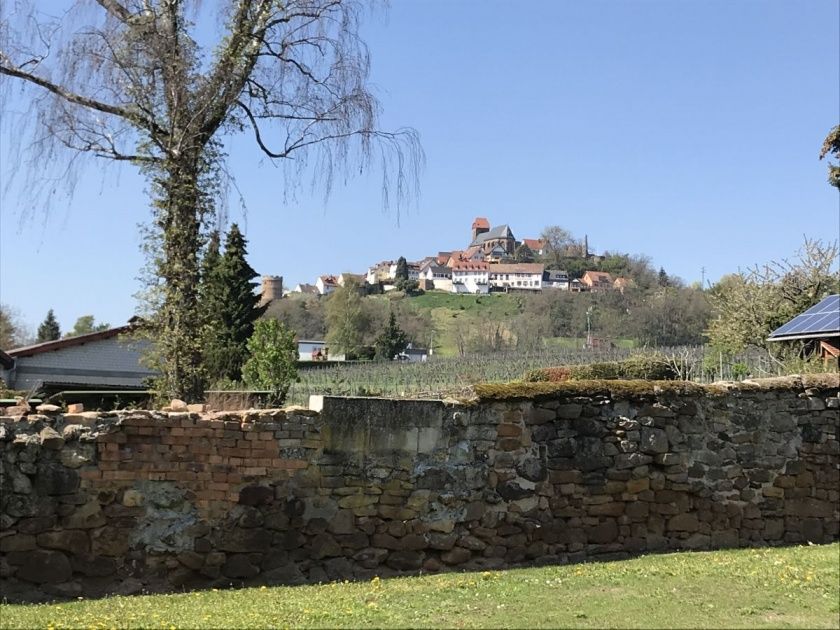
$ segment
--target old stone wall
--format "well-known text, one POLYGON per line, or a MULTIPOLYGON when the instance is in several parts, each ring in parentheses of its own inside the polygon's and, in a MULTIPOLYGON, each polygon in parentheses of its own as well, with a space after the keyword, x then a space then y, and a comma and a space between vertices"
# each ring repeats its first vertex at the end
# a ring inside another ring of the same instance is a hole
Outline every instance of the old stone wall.
POLYGON ((320 411, 293 409, 194 414, 135 411, 65 415, 58 413, 0 418, 0 577, 3 597, 11 601, 244 584, 361 579, 404 572, 494 568, 525 563, 610 559, 648 551, 825 542, 838 539, 840 384, 834 376, 705 387, 671 383, 605 382, 477 387, 475 400, 456 402, 326 398, 320 411))

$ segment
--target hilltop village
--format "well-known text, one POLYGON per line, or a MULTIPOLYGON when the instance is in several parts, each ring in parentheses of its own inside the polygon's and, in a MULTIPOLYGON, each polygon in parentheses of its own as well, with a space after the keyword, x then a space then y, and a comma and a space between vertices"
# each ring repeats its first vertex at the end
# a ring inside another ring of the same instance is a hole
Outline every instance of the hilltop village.
MULTIPOLYGON (((622 291, 632 280, 601 271, 587 270, 577 277, 562 269, 548 268, 544 260, 551 252, 553 246, 545 239, 526 238, 518 240, 508 224, 502 224, 492 228, 487 218, 478 217, 472 222, 470 243, 463 250, 441 251, 415 262, 407 262, 401 271, 399 260, 385 260, 370 266, 364 274, 345 273, 320 275, 313 284, 299 283, 285 293, 327 295, 350 281, 371 287, 379 287, 385 292, 400 288, 399 279, 408 280, 412 286, 422 290, 434 290, 460 294, 486 294, 492 292, 542 292, 545 288, 578 292, 617 290, 622 291)), ((563 254, 596 263, 604 257, 588 253, 588 242, 585 237, 582 242, 573 242, 564 246, 563 254)), ((283 294, 282 278, 267 275, 263 280, 263 299, 275 299, 283 294)))

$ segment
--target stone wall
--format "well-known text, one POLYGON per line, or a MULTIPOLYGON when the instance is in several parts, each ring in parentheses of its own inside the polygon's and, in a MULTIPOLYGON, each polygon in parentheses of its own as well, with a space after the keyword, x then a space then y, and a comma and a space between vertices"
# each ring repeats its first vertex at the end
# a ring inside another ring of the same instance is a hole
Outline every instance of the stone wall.
POLYGON ((0 576, 3 596, 11 601, 246 584, 361 579, 404 572, 495 568, 523 563, 556 563, 615 558, 649 551, 826 542, 838 539, 840 381, 835 375, 706 387, 670 383, 602 382, 477 387, 474 400, 457 402, 325 398, 320 411, 293 409, 194 414, 136 411, 66 415, 56 412, 0 419, 0 576))

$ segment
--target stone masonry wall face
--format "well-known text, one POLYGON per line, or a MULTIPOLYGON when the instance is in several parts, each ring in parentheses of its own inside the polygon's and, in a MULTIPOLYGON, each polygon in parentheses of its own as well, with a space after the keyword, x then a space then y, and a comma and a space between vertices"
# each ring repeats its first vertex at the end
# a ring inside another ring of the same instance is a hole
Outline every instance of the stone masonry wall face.
POLYGON ((775 387, 698 393, 667 394, 652 384, 633 396, 556 394, 528 400, 487 400, 468 405, 367 399, 326 399, 322 413, 298 410, 200 414, 136 411, 0 418, 0 577, 3 597, 13 601, 245 584, 295 583, 367 578, 405 572, 496 568, 524 563, 557 563, 625 557, 639 552, 837 541, 840 464, 838 387, 809 389, 788 385, 775 387))

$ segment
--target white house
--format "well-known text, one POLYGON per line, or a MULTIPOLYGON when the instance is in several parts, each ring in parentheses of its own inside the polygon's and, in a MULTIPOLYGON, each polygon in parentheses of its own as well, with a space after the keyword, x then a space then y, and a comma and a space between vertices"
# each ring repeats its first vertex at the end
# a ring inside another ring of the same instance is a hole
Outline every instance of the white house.
POLYGON ((370 267, 367 272, 365 279, 367 283, 372 285, 381 282, 385 283, 394 277, 390 273, 390 269, 393 264, 393 261, 383 261, 370 267))
POLYGON ((426 362, 430 353, 426 348, 415 348, 409 343, 403 352, 397 355, 397 360, 404 361, 411 363, 426 362))
POLYGON ((362 274, 356 274, 346 272, 339 275, 337 279, 338 286, 344 287, 349 282, 353 282, 359 285, 365 284, 366 280, 366 275, 362 274))
POLYGON ((311 284, 303 283, 298 283, 291 291, 291 293, 299 293, 313 295, 318 295, 319 293, 318 289, 315 285, 311 284))
POLYGON ((458 262, 452 268, 452 287, 451 292, 456 293, 484 294, 488 293, 489 287, 488 281, 490 264, 483 262, 458 262))
POLYGON ((434 259, 421 269, 420 274, 420 281, 426 281, 428 288, 429 284, 434 290, 451 291, 452 287, 452 270, 447 266, 438 264, 434 259))
POLYGON ((536 291, 542 291, 544 265, 537 263, 517 263, 515 264, 494 264, 489 267, 489 284, 492 289, 507 291, 515 290, 536 291))
MULTIPOLYGON (((408 280, 419 280, 420 271, 420 267, 418 263, 414 262, 407 263, 408 275, 408 280)), ((389 279, 395 279, 396 277, 397 263, 395 262, 390 265, 389 270, 389 279)))
POLYGON ((546 270, 543 275, 543 288, 548 288, 564 290, 570 290, 571 286, 571 282, 567 272, 562 270, 546 270))
POLYGON ((336 277, 332 275, 326 275, 324 276, 319 276, 315 285, 319 294, 323 295, 327 295, 333 292, 338 286, 338 281, 336 277))

